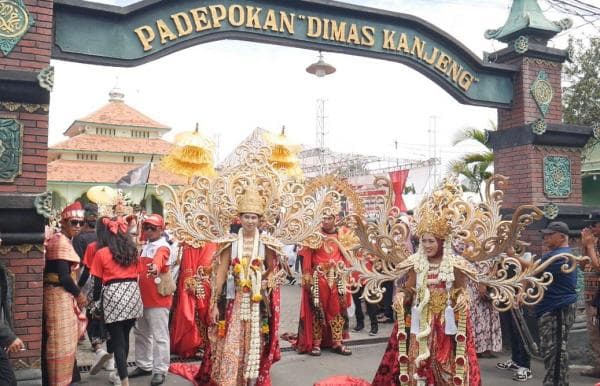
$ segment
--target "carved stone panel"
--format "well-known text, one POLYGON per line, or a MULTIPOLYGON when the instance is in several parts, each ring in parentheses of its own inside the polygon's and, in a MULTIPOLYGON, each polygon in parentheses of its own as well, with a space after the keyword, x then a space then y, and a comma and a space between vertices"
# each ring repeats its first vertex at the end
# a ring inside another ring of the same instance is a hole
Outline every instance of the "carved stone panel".
POLYGON ((0 0, 0 51, 5 55, 9 54, 34 23, 33 19, 27 10, 22 0, 0 0))
POLYGON ((571 165, 568 157, 554 156, 544 157, 543 165, 544 185, 544 192, 547 197, 552 198, 565 198, 570 196, 572 190, 571 175, 571 165))
POLYGON ((548 79, 548 74, 544 71, 540 71, 536 80, 532 83, 531 88, 531 93, 540 111, 544 117, 547 115, 550 105, 554 95, 554 91, 548 79))
POLYGON ((23 147, 23 124, 15 119, 0 119, 0 183, 9 183, 14 181, 15 177, 21 174, 22 157, 23 147))

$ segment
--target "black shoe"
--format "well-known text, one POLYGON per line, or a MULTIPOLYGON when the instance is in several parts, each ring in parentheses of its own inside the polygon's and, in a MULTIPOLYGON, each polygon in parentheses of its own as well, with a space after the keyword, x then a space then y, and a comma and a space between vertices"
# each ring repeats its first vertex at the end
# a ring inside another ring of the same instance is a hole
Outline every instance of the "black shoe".
POLYGON ((364 328, 364 323, 357 323, 357 324, 353 329, 354 332, 359 332, 363 330, 364 328))
POLYGON ((370 336, 374 336, 377 335, 378 331, 378 325, 372 325, 369 333, 370 336))
POLYGON ((166 379, 166 376, 163 374, 154 374, 151 380, 151 386, 156 386, 160 385, 164 383, 166 379))
POLYGON ((152 374, 152 371, 147 371, 142 369, 138 367, 136 367, 132 372, 128 374, 128 378, 134 378, 144 376, 148 376, 152 374))

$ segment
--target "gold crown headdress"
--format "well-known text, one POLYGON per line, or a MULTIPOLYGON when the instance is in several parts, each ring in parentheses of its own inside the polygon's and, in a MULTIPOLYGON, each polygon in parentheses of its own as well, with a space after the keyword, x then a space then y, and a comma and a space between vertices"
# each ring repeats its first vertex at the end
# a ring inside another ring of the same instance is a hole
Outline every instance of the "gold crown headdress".
POLYGON ((443 185, 424 198, 416 211, 415 215, 416 223, 416 234, 420 237, 426 233, 432 233, 436 238, 445 239, 453 230, 454 226, 454 222, 459 214, 454 205, 461 200, 462 190, 456 183, 446 180, 443 185))
POLYGON ((264 213, 264 206, 263 201, 260 194, 257 189, 253 186, 249 186, 239 198, 238 201, 238 213, 253 213, 262 216, 264 213))

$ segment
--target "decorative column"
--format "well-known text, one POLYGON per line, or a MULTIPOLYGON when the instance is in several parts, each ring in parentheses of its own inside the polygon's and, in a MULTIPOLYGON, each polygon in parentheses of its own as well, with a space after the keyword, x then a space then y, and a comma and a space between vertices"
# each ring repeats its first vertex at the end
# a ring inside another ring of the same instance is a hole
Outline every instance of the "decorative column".
POLYGON ((557 22, 550 22, 543 14, 536 0, 515 0, 506 23, 500 29, 487 31, 485 37, 507 43, 508 47, 488 55, 488 61, 516 65, 521 69, 514 80, 515 90, 512 109, 498 110, 498 131, 490 133, 490 140, 495 154, 494 171, 510 178, 505 194, 505 206, 510 210, 524 204, 533 204, 543 208, 546 214, 546 220, 537 223, 525 231, 526 240, 532 243, 532 251, 538 254, 542 253, 541 237, 538 230, 548 222, 555 219, 568 222, 572 229, 579 229, 582 224, 582 215, 588 213, 582 206, 581 151, 593 131, 588 127, 562 124, 561 77, 562 63, 569 58, 569 51, 548 47, 548 40, 572 25, 568 18, 557 22))
MULTIPOLYGON (((551 221, 558 220, 567 222, 572 232, 571 246, 577 246, 579 232, 591 209, 582 207, 581 151, 592 134, 592 128, 563 124, 562 118, 561 71, 563 62, 569 59, 569 51, 547 47, 548 40, 561 31, 571 26, 570 20, 566 19, 556 22, 551 22, 545 18, 536 0, 514 0, 507 23, 499 29, 486 32, 486 36, 508 44, 505 48, 489 55, 488 59, 495 62, 517 65, 521 70, 514 79, 515 92, 512 109, 498 110, 498 131, 490 133, 490 140, 495 156, 494 166, 495 172, 509 177, 504 203, 509 216, 518 205, 533 204, 545 210, 545 218, 541 221, 534 223, 523 232, 523 238, 531 244, 529 249, 539 257, 544 251, 540 230, 551 221)), ((570 361, 577 363, 587 363, 591 357, 587 350, 585 323, 585 315, 580 309, 575 326, 571 331, 569 346, 570 361)), ((528 324, 533 336, 537 337, 537 320, 529 313, 528 324)))
POLYGON ((45 193, 46 182, 49 95, 52 88, 53 72, 50 62, 52 42, 53 0, 1 0, 0 5, 0 240, 0 286, 7 285, 2 293, 7 322, 24 342, 28 350, 9 355, 20 379, 41 379, 40 369, 42 320, 42 277, 44 265, 44 214, 48 214, 51 197, 45 193))

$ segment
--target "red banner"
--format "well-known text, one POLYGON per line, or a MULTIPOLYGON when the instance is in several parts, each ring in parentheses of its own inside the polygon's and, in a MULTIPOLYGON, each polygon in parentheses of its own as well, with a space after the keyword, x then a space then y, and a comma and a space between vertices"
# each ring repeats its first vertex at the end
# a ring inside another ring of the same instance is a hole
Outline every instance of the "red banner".
POLYGON ((402 195, 405 187, 409 172, 409 170, 399 170, 390 173, 390 177, 392 185, 393 190, 395 195, 395 199, 394 206, 398 207, 402 212, 406 212, 407 210, 406 206, 403 200, 402 195))

